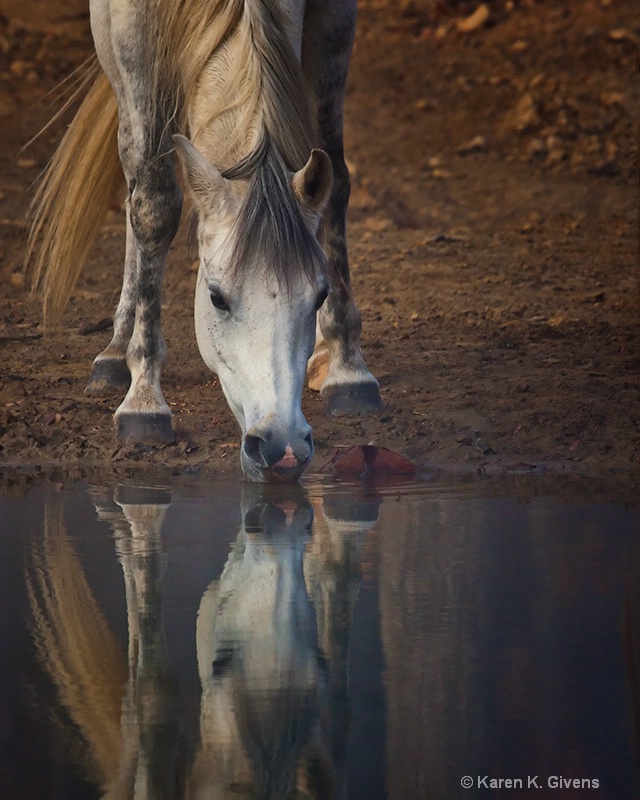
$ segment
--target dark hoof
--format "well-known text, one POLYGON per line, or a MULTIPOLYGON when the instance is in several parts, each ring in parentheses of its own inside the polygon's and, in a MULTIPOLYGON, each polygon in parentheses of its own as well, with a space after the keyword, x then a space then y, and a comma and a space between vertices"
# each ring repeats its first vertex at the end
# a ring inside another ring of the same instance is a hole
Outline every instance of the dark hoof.
POLYGON ((172 428, 170 415, 158 413, 123 413, 116 417, 117 436, 124 445, 137 444, 162 444, 174 442, 175 438, 172 428))
POLYGON ((324 397, 326 413, 334 416, 347 415, 360 415, 383 412, 384 408, 377 383, 365 383, 361 384, 335 384, 323 390, 322 395, 324 397))
POLYGON ((85 390, 85 394, 94 395, 101 395, 110 394, 116 392, 124 393, 128 390, 130 383, 130 372, 124 359, 106 358, 95 361, 87 384, 85 390))

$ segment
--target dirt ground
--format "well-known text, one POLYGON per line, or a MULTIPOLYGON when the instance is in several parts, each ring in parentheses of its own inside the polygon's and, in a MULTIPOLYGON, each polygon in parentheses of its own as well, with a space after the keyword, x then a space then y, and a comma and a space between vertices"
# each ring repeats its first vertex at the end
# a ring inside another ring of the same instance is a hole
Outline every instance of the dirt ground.
MULTIPOLYGON (((353 286, 363 318, 363 351, 373 372, 379 377, 386 409, 383 415, 365 418, 326 418, 319 395, 306 391, 303 408, 314 431, 316 454, 311 470, 322 468, 337 447, 374 442, 409 456, 421 470, 433 467, 513 472, 551 468, 593 473, 637 474, 640 467, 640 357, 636 121, 640 110, 640 77, 637 58, 640 24, 635 0, 550 0, 490 3, 490 17, 479 27, 460 25, 477 4, 439 5, 433 14, 410 2, 363 1, 346 102, 346 147, 353 178, 350 229, 353 286)), ((33 145, 21 150, 62 101, 48 92, 83 60, 91 47, 86 16, 36 25, 0 17, 0 281, 0 465, 130 468, 154 463, 175 473, 204 469, 238 471, 238 428, 215 379, 200 360, 193 331, 192 302, 195 271, 181 239, 176 243, 165 283, 164 322, 169 358, 164 377, 165 395, 173 410, 177 441, 172 446, 121 448, 113 437, 111 416, 121 398, 98 399, 82 395, 92 359, 109 341, 108 322, 118 297, 123 247, 124 215, 117 209, 110 214, 65 319, 64 331, 42 336, 39 302, 28 294, 22 271, 27 209, 34 181, 50 154, 64 122, 57 123, 33 145)))

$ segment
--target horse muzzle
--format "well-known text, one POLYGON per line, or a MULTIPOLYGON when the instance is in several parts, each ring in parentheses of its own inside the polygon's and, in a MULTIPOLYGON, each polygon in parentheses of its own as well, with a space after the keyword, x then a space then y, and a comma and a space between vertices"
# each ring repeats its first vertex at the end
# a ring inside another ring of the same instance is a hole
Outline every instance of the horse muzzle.
POLYGON ((313 442, 310 426, 295 434, 285 434, 273 429, 254 426, 244 436, 241 452, 241 460, 244 473, 251 480, 262 482, 289 482, 296 481, 307 467, 313 454, 313 442))

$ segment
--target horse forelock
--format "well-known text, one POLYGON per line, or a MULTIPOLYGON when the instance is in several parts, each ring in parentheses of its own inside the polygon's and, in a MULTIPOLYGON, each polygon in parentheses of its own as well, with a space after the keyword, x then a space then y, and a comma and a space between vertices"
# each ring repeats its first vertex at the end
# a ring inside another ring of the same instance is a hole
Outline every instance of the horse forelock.
POLYGON ((305 220, 291 184, 291 172, 272 142, 267 136, 248 157, 224 174, 228 179, 249 179, 249 186, 239 211, 233 232, 234 242, 231 259, 233 271, 239 276, 252 269, 263 268, 268 275, 273 275, 281 286, 290 292, 295 278, 303 274, 312 283, 326 272, 326 257, 318 241, 305 220))

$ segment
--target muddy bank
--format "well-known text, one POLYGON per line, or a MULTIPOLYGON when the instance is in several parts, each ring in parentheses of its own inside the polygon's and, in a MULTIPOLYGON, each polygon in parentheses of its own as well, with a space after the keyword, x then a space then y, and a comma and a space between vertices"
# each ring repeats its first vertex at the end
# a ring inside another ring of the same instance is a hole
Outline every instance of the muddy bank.
MULTIPOLYGON (((409 3, 392 15, 381 2, 363 2, 347 98, 347 150, 353 176, 350 233, 354 288, 364 321, 363 351, 380 383, 387 409, 380 417, 326 418, 318 395, 306 391, 303 404, 317 443, 313 470, 328 462, 336 447, 374 442, 404 453, 423 470, 447 467, 479 471, 576 470, 585 474, 635 473, 640 463, 640 346, 637 244, 637 141, 634 123, 640 107, 635 57, 640 28, 632 2, 551 2, 493 5, 489 21, 463 34, 457 24, 470 9, 459 3, 454 14, 436 17, 409 3)), ((0 223, 3 291, 0 300, 0 459, 2 466, 49 465, 127 470, 154 464, 169 471, 218 470, 237 472, 238 430, 215 379, 201 362, 193 335, 192 304, 195 271, 182 239, 176 243, 165 282, 164 321, 169 357, 164 379, 165 395, 174 413, 177 444, 161 448, 121 447, 113 439, 111 416, 121 398, 97 399, 82 395, 91 361, 110 339, 108 323, 118 297, 125 223, 120 209, 112 210, 60 331, 43 336, 38 302, 27 294, 21 271, 30 188, 64 125, 64 117, 31 147, 20 150, 60 101, 46 94, 85 57, 90 46, 85 20, 74 20, 75 26, 34 31, 0 18, 0 113, 3 130, 0 223)))

